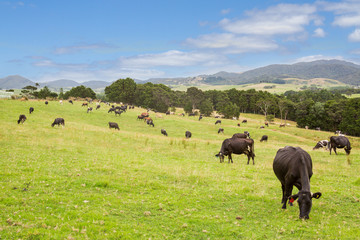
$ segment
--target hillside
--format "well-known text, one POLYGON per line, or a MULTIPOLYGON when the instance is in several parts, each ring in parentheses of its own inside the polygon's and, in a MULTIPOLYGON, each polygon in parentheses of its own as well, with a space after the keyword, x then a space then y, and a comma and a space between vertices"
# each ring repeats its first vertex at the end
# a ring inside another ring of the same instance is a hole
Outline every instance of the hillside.
POLYGON ((35 85, 35 83, 28 79, 18 75, 11 75, 0 79, 0 89, 19 89, 29 85, 35 85))

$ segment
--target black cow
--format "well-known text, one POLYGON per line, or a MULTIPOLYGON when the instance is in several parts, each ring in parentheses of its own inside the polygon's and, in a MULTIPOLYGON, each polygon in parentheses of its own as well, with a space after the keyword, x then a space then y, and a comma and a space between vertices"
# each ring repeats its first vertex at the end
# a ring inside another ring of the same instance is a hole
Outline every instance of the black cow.
POLYGON ((112 107, 108 110, 108 113, 115 111, 114 112, 117 110, 113 107, 112 107))
POLYGON ((237 133, 233 134, 232 138, 240 138, 244 139, 248 137, 248 135, 244 133, 237 133))
POLYGON ((215 126, 217 124, 221 124, 221 120, 217 120, 215 123, 215 126))
POLYGON ((165 115, 166 113, 166 115, 170 115, 170 111, 166 111, 165 115))
POLYGON ((268 128, 269 127, 269 123, 267 122, 265 122, 265 124, 268 128))
POLYGON ((115 110, 115 117, 117 115, 122 116, 120 115, 124 112, 123 111, 119 111, 115 110))
POLYGON ((224 156, 228 156, 228 163, 233 163, 232 157, 231 155, 232 153, 237 154, 243 154, 247 155, 248 159, 247 165, 250 161, 250 157, 252 158, 253 164, 254 166, 254 156, 255 158, 254 149, 254 142, 252 139, 236 138, 228 138, 223 141, 221 148, 219 153, 215 155, 215 156, 220 158, 220 162, 221 164, 224 160, 224 156))
POLYGON ((325 147, 327 149, 328 149, 329 141, 327 140, 322 140, 320 141, 319 141, 313 149, 314 150, 325 147))
POLYGON ((93 108, 92 107, 88 107, 87 112, 87 113, 92 112, 93 108))
POLYGON ((161 134, 166 135, 164 136, 168 136, 168 135, 165 129, 161 129, 161 134))
POLYGON ((114 122, 110 122, 108 123, 109 125, 110 130, 112 128, 116 128, 114 129, 120 130, 118 124, 114 122))
POLYGON ((34 110, 34 108, 32 107, 29 108, 29 113, 31 114, 34 110))
POLYGON ((51 125, 53 128, 56 123, 59 127, 61 124, 64 128, 65 125, 65 122, 63 118, 56 118, 52 124, 51 125))
POLYGON ((71 100, 67 101, 72 104, 73 104, 73 101, 71 100))
POLYGON ((188 117, 189 116, 195 116, 195 113, 189 113, 188 117))
POLYGON ((96 108, 97 111, 101 106, 102 105, 97 105, 96 108))
POLYGON ((48 105, 48 101, 45 101, 45 104, 48 105))
POLYGON ((335 153, 337 156, 336 148, 344 148, 345 151, 347 155, 349 155, 351 150, 351 146, 349 140, 344 136, 332 136, 331 138, 330 136, 330 141, 328 145, 330 150, 330 154, 331 156, 331 151, 333 148, 335 153))
POLYGON ((204 116, 200 115, 198 120, 200 121, 203 117, 204 116))
POLYGON ((146 120, 146 122, 149 126, 153 126, 154 128, 154 124, 152 120, 146 120))
POLYGON ((247 120, 245 119, 241 122, 243 123, 247 123, 247 120))
POLYGON ((263 135, 260 141, 261 142, 266 141, 267 143, 268 137, 267 135, 263 135))
POLYGON ((218 131, 218 135, 220 133, 224 133, 224 129, 223 128, 219 128, 218 131))
POLYGON ((278 150, 273 163, 273 169, 275 174, 280 181, 282 186, 282 208, 286 210, 286 204, 288 199, 291 207, 294 200, 298 199, 299 208, 300 212, 299 217, 302 218, 309 219, 309 214, 311 209, 312 203, 312 197, 317 199, 321 197, 321 193, 319 192, 312 194, 310 191, 310 179, 313 173, 312 170, 312 160, 310 156, 307 152, 302 149, 298 147, 287 146, 278 150), (293 186, 297 187, 299 191, 298 194, 292 195, 293 186))
POLYGON ((26 117, 25 115, 19 115, 19 118, 17 122, 19 124, 21 122, 23 124, 27 118, 26 117))
POLYGON ((187 138, 191 138, 192 134, 190 131, 186 131, 185 134, 186 139, 187 138))

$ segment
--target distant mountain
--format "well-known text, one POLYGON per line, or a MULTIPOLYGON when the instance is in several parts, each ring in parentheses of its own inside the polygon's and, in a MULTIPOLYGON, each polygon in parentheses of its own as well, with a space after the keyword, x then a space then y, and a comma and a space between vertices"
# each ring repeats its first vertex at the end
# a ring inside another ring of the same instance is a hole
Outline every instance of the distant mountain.
POLYGON ((111 83, 110 82, 100 81, 89 81, 85 82, 82 82, 81 85, 85 85, 83 86, 88 87, 92 89, 96 89, 105 88, 107 86, 111 85, 111 83))
POLYGON ((31 85, 35 86, 35 83, 28 79, 18 75, 11 75, 0 79, 0 88, 3 89, 17 89, 22 88, 26 86, 31 85))
POLYGON ((70 88, 78 86, 80 86, 81 85, 77 82, 72 80, 63 79, 59 79, 61 80, 58 80, 47 82, 40 83, 40 85, 41 87, 46 86, 50 88, 70 88))

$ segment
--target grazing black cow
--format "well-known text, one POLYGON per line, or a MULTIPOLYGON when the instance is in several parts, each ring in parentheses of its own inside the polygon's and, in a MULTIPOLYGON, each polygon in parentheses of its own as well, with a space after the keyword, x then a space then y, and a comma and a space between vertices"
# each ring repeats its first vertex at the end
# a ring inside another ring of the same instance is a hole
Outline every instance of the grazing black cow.
POLYGON ((187 138, 191 138, 192 134, 190 131, 186 131, 185 134, 186 139, 187 138))
POLYGON ((166 113, 166 115, 170 115, 170 111, 166 111, 165 115, 166 113))
POLYGON ((245 119, 241 122, 243 123, 247 123, 247 120, 245 119))
POLYGON ((232 157, 231 155, 232 153, 237 154, 243 154, 243 152, 246 156, 247 154, 248 160, 247 164, 249 164, 250 160, 251 157, 254 165, 254 156, 255 158, 254 149, 254 142, 252 139, 236 138, 228 138, 223 141, 221 148, 218 154, 214 155, 220 158, 220 162, 221 164, 224 160, 224 156, 228 156, 228 163, 233 163, 232 157))
POLYGON ((233 134, 232 138, 240 138, 244 139, 248 137, 248 135, 244 133, 237 133, 233 134))
POLYGON ((310 156, 307 152, 302 149, 298 147, 287 146, 278 150, 273 163, 273 169, 275 174, 280 181, 282 186, 282 208, 286 210, 286 204, 289 199, 291 207, 294 200, 298 199, 299 208, 300 212, 299 217, 302 218, 309 219, 309 214, 311 210, 312 202, 312 197, 317 199, 321 197, 321 193, 319 192, 312 194, 310 191, 310 179, 313 173, 312 170, 312 160, 310 156), (298 194, 292 195, 293 186, 297 187, 299 191, 298 194))
POLYGON ((265 125, 265 126, 269 127, 269 124, 266 120, 265 125))
POLYGON ((137 120, 143 120, 145 117, 141 115, 138 115, 137 120))
POLYGON ((189 116, 195 116, 195 113, 189 113, 188 117, 189 116))
POLYGON ((166 135, 164 136, 168 136, 168 135, 165 129, 161 129, 161 134, 166 135))
POLYGON ((240 123, 238 123, 237 126, 240 127, 240 123))
POLYGON ((48 101, 45 101, 45 104, 48 105, 48 101))
POLYGON ((65 122, 63 118, 56 118, 52 124, 50 125, 53 127, 55 126, 53 125, 58 125, 58 126, 62 125, 64 127, 65 126, 65 122))
POLYGON ((329 147, 330 151, 330 155, 331 155, 331 151, 333 148, 335 153, 337 156, 336 148, 344 148, 345 151, 347 155, 349 155, 351 150, 351 146, 349 141, 347 137, 343 136, 331 136, 330 138, 329 147))
POLYGON ((17 122, 19 124, 21 122, 23 124, 27 118, 26 117, 25 115, 19 115, 19 118, 17 122))
POLYGON ((263 135, 260 141, 261 142, 266 141, 267 143, 268 137, 267 135, 263 135))
POLYGON ((71 100, 67 101, 72 104, 73 104, 73 101, 71 100))
POLYGON ((116 109, 113 107, 109 109, 108 112, 109 113, 114 111, 115 113, 116 109))
POLYGON ((248 137, 249 139, 250 137, 250 133, 248 131, 244 131, 244 135, 245 133, 248 137))
POLYGON ((120 130, 118 124, 114 122, 110 122, 108 123, 109 125, 110 130, 112 128, 116 128, 114 129, 120 130))
POLYGON ((31 114, 34 110, 34 108, 32 107, 29 108, 29 113, 31 114))
POLYGON ((223 128, 219 128, 218 131, 218 135, 220 133, 224 133, 224 129, 223 128))
POLYGON ((204 116, 200 115, 198 120, 200 121, 203 117, 204 116))
POLYGON ((314 150, 325 147, 327 149, 328 149, 329 141, 327 140, 322 140, 320 141, 319 141, 313 149, 314 150))
POLYGON ((102 105, 97 105, 96 108, 97 111, 101 106, 102 105))
POLYGON ((87 113, 92 112, 93 108, 92 107, 88 107, 87 112, 87 113))
POLYGON ((124 112, 123 111, 119 111, 115 110, 115 117, 117 115, 122 116, 120 115, 124 112))
POLYGON ((221 120, 217 120, 215 123, 215 126, 217 124, 221 124, 221 120))
POLYGON ((149 126, 153 126, 154 128, 154 124, 152 120, 146 120, 146 122, 149 126))
POLYGON ((264 126, 260 126, 260 129, 264 129, 265 127, 264 126))

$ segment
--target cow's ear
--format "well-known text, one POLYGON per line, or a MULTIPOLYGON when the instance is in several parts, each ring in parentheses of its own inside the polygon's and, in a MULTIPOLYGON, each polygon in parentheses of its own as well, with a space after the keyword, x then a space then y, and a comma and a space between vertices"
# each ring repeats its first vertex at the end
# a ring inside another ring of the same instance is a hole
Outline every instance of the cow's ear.
POLYGON ((310 197, 317 199, 319 199, 321 196, 322 195, 321 192, 317 192, 315 193, 310 197))
POLYGON ((296 200, 299 196, 300 195, 296 194, 294 195, 293 195, 288 198, 290 203, 293 203, 295 199, 296 200))

